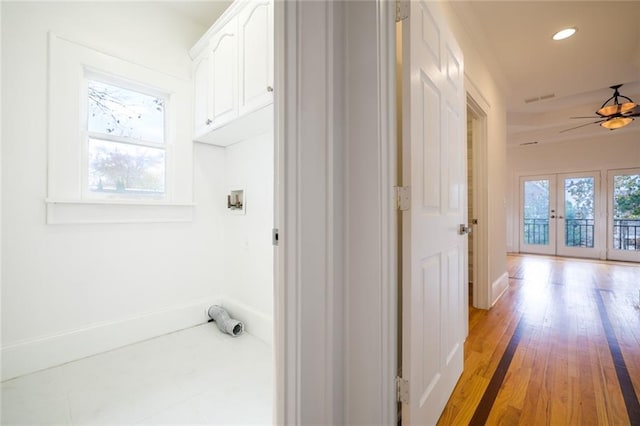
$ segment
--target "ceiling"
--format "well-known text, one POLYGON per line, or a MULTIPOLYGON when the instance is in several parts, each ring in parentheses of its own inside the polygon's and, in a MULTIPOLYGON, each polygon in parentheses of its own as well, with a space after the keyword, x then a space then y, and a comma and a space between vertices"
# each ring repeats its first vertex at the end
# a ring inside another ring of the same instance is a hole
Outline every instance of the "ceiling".
MULTIPOLYGON (((640 117, 625 128, 612 132, 594 124, 563 133, 559 131, 592 122, 588 119, 569 119, 573 116, 595 116, 595 112, 612 94, 611 85, 623 83, 620 93, 640 104, 640 1, 518 1, 451 0, 451 6, 477 44, 478 49, 507 97, 507 141, 510 146, 535 142, 546 143, 598 135, 640 131, 640 117), (577 27, 578 31, 572 38, 558 42, 550 38, 558 30, 569 26, 577 27), (528 102, 524 101, 550 96, 550 98, 528 102)), ((230 0, 202 0, 165 3, 176 12, 207 28, 211 25, 230 4, 230 0)))
POLYGON ((162 3, 178 14, 204 27, 205 31, 216 21, 229 6, 232 2, 232 0, 199 0, 194 1, 174 1, 162 3))
MULTIPOLYGON (((544 143, 612 132, 597 125, 591 125, 564 133, 559 132, 594 120, 568 118, 572 116, 595 116, 595 112, 613 93, 609 86, 624 83, 619 92, 640 104, 640 1, 453 1, 451 6, 478 45, 478 49, 492 69, 507 97, 508 144, 515 145, 534 142, 544 143), (569 26, 577 27, 578 31, 573 37, 558 42, 550 38, 556 31, 569 26), (548 96, 553 96, 548 99, 525 101, 548 96)), ((628 126, 615 132, 640 131, 640 118, 628 126)))

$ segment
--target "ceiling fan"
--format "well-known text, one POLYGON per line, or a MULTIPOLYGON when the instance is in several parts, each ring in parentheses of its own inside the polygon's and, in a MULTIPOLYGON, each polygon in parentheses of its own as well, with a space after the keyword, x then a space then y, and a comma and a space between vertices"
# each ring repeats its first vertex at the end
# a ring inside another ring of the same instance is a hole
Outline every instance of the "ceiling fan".
POLYGON ((568 129, 559 132, 562 133, 589 125, 598 123, 602 126, 610 130, 615 130, 624 127, 632 122, 634 118, 640 116, 640 106, 627 97, 620 94, 618 89, 623 85, 621 84, 609 86, 614 91, 613 96, 606 100, 596 112, 597 116, 579 117, 569 117, 572 119, 578 119, 597 118, 598 120, 568 129), (623 100, 622 104, 619 99, 623 100))

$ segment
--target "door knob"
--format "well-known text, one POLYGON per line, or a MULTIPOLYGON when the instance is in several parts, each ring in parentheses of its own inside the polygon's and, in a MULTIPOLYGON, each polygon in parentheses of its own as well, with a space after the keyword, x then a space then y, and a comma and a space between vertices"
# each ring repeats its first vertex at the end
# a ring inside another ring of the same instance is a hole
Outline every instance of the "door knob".
POLYGON ((464 235, 468 234, 472 232, 472 228, 471 227, 464 224, 460 224, 459 226, 459 230, 458 231, 459 235, 464 235))
POLYGON ((555 215, 551 215, 550 218, 553 219, 557 217, 555 215))
POLYGON ((563 219, 565 217, 561 216, 558 216, 559 219, 563 219))
POLYGON ((207 119, 205 123, 206 125, 210 125, 212 122, 212 120, 211 119, 207 119))

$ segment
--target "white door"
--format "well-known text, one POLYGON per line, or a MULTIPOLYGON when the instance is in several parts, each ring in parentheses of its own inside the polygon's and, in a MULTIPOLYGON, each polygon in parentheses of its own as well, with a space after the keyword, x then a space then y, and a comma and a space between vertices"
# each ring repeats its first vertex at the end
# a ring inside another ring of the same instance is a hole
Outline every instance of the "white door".
POLYGON ((403 124, 403 183, 410 186, 411 208, 403 213, 403 333, 402 376, 408 381, 409 397, 402 407, 403 425, 435 425, 463 370, 463 348, 466 313, 465 271, 467 259, 467 235, 459 233, 460 224, 466 224, 466 164, 465 119, 466 105, 463 81, 463 60, 462 53, 439 11, 437 2, 411 1, 409 18, 403 21, 403 120, 410 120, 403 124))
POLYGON ((603 247, 601 228, 602 228, 600 176, 599 172, 585 172, 524 177, 520 178, 520 252, 588 258, 599 258, 603 247))
POLYGON ((557 190, 557 212, 555 220, 557 224, 556 239, 557 255, 564 256, 590 258, 599 258, 603 247, 602 234, 600 230, 603 224, 600 213, 601 208, 600 203, 601 198, 600 177, 600 172, 561 174, 557 176, 558 185, 557 190))
POLYGON ((615 170, 609 171, 607 176, 608 212, 607 218, 608 226, 608 259, 640 262, 640 168, 635 169, 615 170))
POLYGON ((556 233, 556 207, 555 203, 556 197, 556 181, 554 175, 543 176, 521 177, 520 182, 520 252, 555 255, 556 251, 555 237, 556 233))

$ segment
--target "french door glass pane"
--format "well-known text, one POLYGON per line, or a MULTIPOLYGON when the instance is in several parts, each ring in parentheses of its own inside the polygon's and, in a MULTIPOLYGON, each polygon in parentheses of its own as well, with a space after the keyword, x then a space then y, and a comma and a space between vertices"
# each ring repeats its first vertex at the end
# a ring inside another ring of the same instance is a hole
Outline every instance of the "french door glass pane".
POLYGON ((529 180, 524 182, 524 238, 525 244, 534 245, 547 245, 549 241, 549 180, 529 180))
POLYGON ((614 190, 613 209, 614 215, 613 222, 613 248, 617 250, 640 251, 640 174, 633 175, 622 175, 614 176, 614 190))
POLYGON ((570 247, 579 247, 594 248, 594 231, 595 211, 594 202, 595 196, 594 187, 595 181, 593 177, 582 177, 578 178, 567 178, 564 182, 565 214, 565 246, 570 247))

